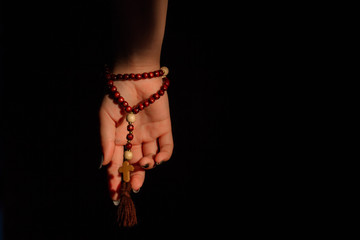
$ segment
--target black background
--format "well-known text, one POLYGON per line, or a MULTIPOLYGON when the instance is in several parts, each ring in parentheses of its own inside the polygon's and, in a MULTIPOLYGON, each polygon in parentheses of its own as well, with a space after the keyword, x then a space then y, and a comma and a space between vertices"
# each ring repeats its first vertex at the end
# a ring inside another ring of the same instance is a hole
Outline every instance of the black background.
MULTIPOLYGON (((314 113, 320 110, 311 97, 321 88, 312 88, 322 73, 314 76, 310 71, 317 68, 322 60, 320 55, 329 56, 330 42, 320 31, 323 27, 331 29, 329 36, 333 36, 333 24, 324 23, 330 18, 322 16, 325 7, 311 4, 257 3, 242 3, 226 1, 182 1, 170 0, 161 63, 169 67, 171 83, 169 94, 175 148, 171 161, 148 172, 141 192, 133 196, 137 208, 139 225, 131 230, 119 229, 115 222, 116 209, 109 198, 105 168, 99 170, 100 153, 98 111, 103 95, 103 85, 99 77, 111 53, 109 42, 111 38, 109 18, 110 6, 108 1, 65 0, 61 1, 0 1, 1 19, 1 79, 0 84, 1 101, 1 195, 0 202, 3 213, 3 239, 130 239, 221 236, 222 238, 271 236, 308 235, 306 229, 316 229, 322 221, 318 208, 324 201, 313 204, 314 194, 319 191, 318 185, 313 185, 312 176, 318 174, 313 164, 318 156, 306 151, 319 146, 318 125, 313 123, 314 116, 307 110, 315 105, 314 113), (307 190, 315 186, 313 193, 307 190)), ((327 207, 325 216, 332 213, 327 207)))
POLYGON ((246 167, 248 161, 257 157, 252 148, 256 137, 238 140, 250 132, 257 134, 256 119, 249 116, 248 111, 257 99, 250 92, 244 79, 251 80, 256 73, 252 71, 258 50, 249 55, 257 44, 249 29, 250 20, 243 15, 247 9, 208 1, 170 1, 161 61, 163 65, 169 66, 171 83, 169 97, 175 147, 172 158, 169 162, 147 172, 145 183, 138 194, 132 196, 137 207, 139 224, 133 230, 118 229, 115 220, 116 210, 107 192, 106 169, 99 170, 100 153, 98 111, 103 94, 103 86, 99 76, 109 56, 110 25, 108 16, 109 6, 108 1, 62 1, 3 3, 3 72, 1 84, 2 107, 2 170, 3 180, 4 239, 128 239, 164 237, 170 238, 191 235, 228 234, 230 230, 247 231, 257 220, 256 200, 248 191, 257 179, 251 175, 246 167))

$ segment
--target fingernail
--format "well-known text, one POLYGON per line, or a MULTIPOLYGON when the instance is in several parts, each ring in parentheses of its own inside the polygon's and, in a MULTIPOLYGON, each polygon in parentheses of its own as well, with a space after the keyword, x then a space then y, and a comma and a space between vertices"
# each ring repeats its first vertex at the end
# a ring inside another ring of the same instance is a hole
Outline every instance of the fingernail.
POLYGON ((162 162, 157 162, 156 165, 160 165, 165 161, 160 161, 162 162))
POLYGON ((120 200, 113 200, 113 204, 116 206, 118 206, 120 202, 120 200))
POLYGON ((139 193, 140 189, 140 188, 137 190, 132 189, 133 192, 135 193, 139 193))
POLYGON ((149 166, 149 164, 146 164, 141 167, 143 168, 148 168, 149 166))
POLYGON ((104 157, 102 153, 100 159, 100 164, 99 169, 101 169, 103 165, 102 166, 104 159, 104 157))

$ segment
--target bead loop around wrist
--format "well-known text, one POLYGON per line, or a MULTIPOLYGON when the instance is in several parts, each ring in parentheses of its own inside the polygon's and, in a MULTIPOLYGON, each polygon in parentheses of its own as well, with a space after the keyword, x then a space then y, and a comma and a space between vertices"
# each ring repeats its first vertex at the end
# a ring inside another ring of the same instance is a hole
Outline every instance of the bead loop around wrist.
POLYGON ((109 67, 107 66, 105 66, 105 79, 110 80, 137 80, 148 79, 165 76, 169 73, 169 71, 167 67, 162 67, 161 69, 154 71, 150 72, 138 73, 130 73, 118 74, 112 73, 109 67))
MULTIPOLYGON (((107 82, 107 87, 109 91, 109 96, 114 99, 114 102, 118 104, 120 108, 124 110, 127 113, 131 113, 136 114, 143 110, 151 104, 152 104, 162 96, 164 95, 168 88, 170 84, 170 80, 166 77, 170 70, 166 67, 163 67, 159 70, 152 72, 148 73, 148 75, 154 75, 152 73, 158 72, 155 75, 161 76, 163 81, 162 85, 158 91, 153 94, 147 99, 143 101, 132 107, 129 104, 120 94, 115 85, 114 87, 114 81, 119 80, 117 77, 120 74, 114 74, 109 72, 109 68, 105 66, 105 78, 107 82)), ((122 74, 122 76, 126 75, 130 76, 131 74, 122 74)), ((133 74, 136 76, 142 74, 133 74)))

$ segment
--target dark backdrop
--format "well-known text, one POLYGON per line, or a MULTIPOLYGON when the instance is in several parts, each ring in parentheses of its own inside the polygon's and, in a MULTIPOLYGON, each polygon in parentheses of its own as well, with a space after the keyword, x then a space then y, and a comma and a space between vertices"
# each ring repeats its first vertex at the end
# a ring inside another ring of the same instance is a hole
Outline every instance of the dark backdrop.
POLYGON ((146 234, 151 238, 163 236, 172 239, 177 236, 212 234, 216 233, 227 234, 229 230, 244 231, 253 220, 249 211, 256 211, 247 204, 253 200, 248 193, 249 185, 254 179, 244 178, 248 170, 243 168, 250 145, 251 139, 239 140, 248 130, 237 131, 243 124, 244 113, 255 98, 248 99, 249 94, 244 87, 244 72, 254 59, 240 60, 248 49, 242 40, 248 24, 242 22, 241 12, 233 11, 231 6, 210 1, 170 1, 162 55, 162 65, 169 66, 171 83, 169 94, 175 147, 172 159, 165 164, 147 172, 145 183, 140 192, 133 196, 138 210, 139 225, 131 230, 118 229, 115 222, 115 208, 108 196, 105 168, 99 170, 100 153, 98 112, 103 92, 103 86, 99 76, 109 56, 109 24, 107 14, 109 7, 107 1, 91 1, 3 2, 3 41, 2 110, 2 158, 4 226, 4 239, 124 239, 143 238, 146 234), (241 179, 241 184, 234 184, 235 179, 241 179), (242 52, 236 49, 242 46, 242 52))

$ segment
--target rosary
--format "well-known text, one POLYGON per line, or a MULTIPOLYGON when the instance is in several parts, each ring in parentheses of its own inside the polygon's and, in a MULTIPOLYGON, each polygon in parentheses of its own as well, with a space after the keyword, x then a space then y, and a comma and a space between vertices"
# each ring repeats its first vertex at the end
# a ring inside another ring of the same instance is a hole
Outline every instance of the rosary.
POLYGON ((122 165, 117 171, 122 175, 119 196, 120 196, 118 208, 118 219, 119 226, 127 227, 131 227, 137 224, 136 210, 130 194, 131 188, 130 180, 131 178, 131 172, 134 171, 134 166, 128 162, 134 157, 131 151, 132 146, 131 142, 134 137, 133 130, 134 132, 134 123, 136 119, 136 114, 148 107, 165 94, 169 86, 170 80, 166 77, 169 72, 168 67, 160 67, 162 69, 151 72, 139 74, 115 74, 111 72, 109 67, 105 66, 105 78, 107 82, 107 88, 109 96, 119 106, 120 110, 126 113, 127 129, 128 133, 126 137, 127 141, 124 147, 124 160, 122 165), (132 107, 129 104, 121 95, 114 84, 114 81, 119 80, 137 80, 154 78, 155 77, 162 77, 163 82, 162 85, 158 91, 145 100, 132 107))

